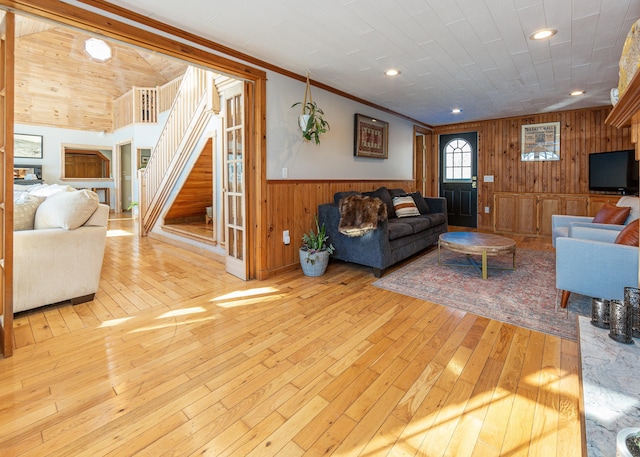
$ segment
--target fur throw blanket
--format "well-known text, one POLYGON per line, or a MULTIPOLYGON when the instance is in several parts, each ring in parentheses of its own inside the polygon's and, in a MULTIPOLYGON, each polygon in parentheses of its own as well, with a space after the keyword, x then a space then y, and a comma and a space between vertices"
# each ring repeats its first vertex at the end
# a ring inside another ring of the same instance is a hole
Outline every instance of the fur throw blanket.
POLYGON ((340 216, 340 221, 338 227, 338 231, 343 234, 350 237, 361 236, 372 230, 376 229, 378 222, 384 221, 387 217, 387 209, 385 204, 379 198, 360 195, 351 195, 342 199, 339 204, 340 216))

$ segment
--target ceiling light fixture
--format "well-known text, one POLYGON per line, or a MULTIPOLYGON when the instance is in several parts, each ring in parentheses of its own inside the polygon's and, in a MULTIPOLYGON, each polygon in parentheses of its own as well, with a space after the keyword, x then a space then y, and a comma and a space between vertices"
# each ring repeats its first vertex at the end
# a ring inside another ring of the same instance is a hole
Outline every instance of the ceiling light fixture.
POLYGON ((112 57, 112 50, 110 46, 104 41, 96 38, 90 38, 85 41, 85 50, 92 58, 101 62, 104 62, 108 60, 112 57))
POLYGON ((569 94, 572 96, 576 96, 583 95, 585 94, 585 91, 583 90, 575 90, 577 91, 573 91, 569 94))
POLYGON ((557 29, 543 29, 535 32, 528 37, 532 40, 540 40, 544 39, 549 38, 557 33, 557 29))
POLYGON ((385 75, 388 76, 396 76, 400 74, 401 73, 399 70, 395 69, 389 69, 385 71, 385 75))
POLYGON ((458 108, 453 108, 451 112, 454 114, 458 114, 462 112, 462 109, 458 108))

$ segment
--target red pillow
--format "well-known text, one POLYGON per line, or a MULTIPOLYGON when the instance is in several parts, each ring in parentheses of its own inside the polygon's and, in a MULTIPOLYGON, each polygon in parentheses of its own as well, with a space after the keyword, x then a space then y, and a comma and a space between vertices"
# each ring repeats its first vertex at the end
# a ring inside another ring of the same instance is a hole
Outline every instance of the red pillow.
POLYGON ((616 244, 620 244, 634 246, 638 247, 640 240, 640 220, 636 219, 628 224, 619 234, 616 238, 615 241, 616 244))
POLYGON ((630 213, 631 207, 620 207, 605 203, 602 207, 597 213, 592 222, 597 223, 613 224, 620 225, 624 223, 630 213))

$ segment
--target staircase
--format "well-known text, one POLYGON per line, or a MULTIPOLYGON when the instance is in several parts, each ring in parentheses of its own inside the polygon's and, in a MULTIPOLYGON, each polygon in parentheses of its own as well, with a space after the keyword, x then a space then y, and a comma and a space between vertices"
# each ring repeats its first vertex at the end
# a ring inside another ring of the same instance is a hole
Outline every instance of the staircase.
POLYGON ((214 75, 209 71, 193 67, 189 67, 182 80, 164 127, 145 169, 139 172, 139 192, 140 234, 145 236, 154 226, 194 148, 202 136, 212 114, 220 112, 220 98, 214 82, 214 75))

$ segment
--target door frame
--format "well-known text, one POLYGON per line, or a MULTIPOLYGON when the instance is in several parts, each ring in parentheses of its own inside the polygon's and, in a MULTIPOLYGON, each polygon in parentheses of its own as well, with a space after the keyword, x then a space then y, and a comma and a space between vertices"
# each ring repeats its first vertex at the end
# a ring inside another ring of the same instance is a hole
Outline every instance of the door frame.
POLYGON ((97 6, 103 15, 67 3, 44 0, 0 0, 0 8, 25 14, 82 30, 103 37, 179 59, 191 64, 222 73, 237 79, 253 83, 251 94, 246 94, 252 110, 245 112, 247 126, 246 137, 247 142, 246 175, 247 252, 251 254, 247 259, 248 278, 266 279, 269 275, 266 254, 266 248, 269 234, 267 229, 266 140, 266 71, 241 62, 243 56, 228 48, 221 50, 219 45, 147 17, 107 3, 97 6), (123 20, 107 19, 109 14, 146 26, 144 30, 123 20), (223 52, 228 58, 213 52, 223 52))

